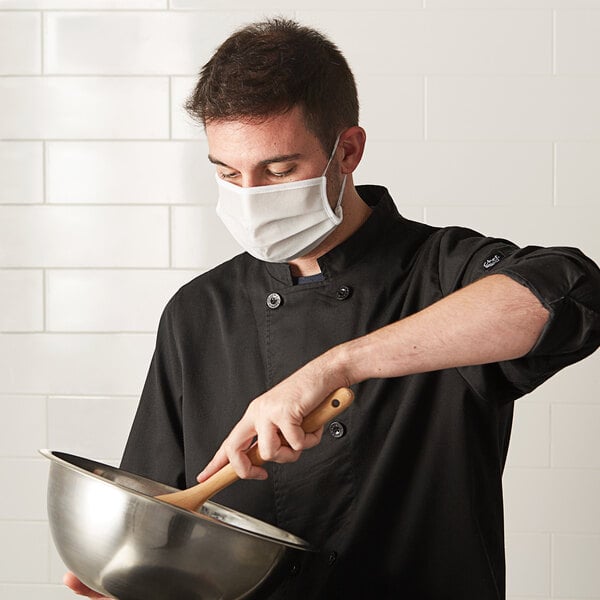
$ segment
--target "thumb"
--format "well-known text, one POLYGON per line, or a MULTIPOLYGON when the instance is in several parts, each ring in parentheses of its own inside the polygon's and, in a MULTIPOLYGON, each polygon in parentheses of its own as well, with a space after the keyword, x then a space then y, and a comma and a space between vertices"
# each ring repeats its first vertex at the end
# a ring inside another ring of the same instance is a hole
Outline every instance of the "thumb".
POLYGON ((84 584, 71 572, 67 572, 63 577, 63 583, 68 587, 76 594, 88 597, 89 598, 102 599, 107 598, 96 592, 84 584))

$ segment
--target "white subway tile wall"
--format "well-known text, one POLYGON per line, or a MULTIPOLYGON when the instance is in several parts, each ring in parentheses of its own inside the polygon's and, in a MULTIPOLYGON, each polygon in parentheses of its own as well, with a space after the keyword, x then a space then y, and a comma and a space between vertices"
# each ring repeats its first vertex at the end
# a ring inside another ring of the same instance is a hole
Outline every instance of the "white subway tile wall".
MULTIPOLYGON (((60 584, 64 566, 52 545, 45 515, 46 462, 36 450, 48 446, 116 464, 122 451, 152 353, 156 328, 164 303, 182 284, 240 251, 215 215, 215 185, 203 131, 182 108, 201 66, 230 30, 264 15, 294 16, 329 33, 349 58, 358 82, 368 146, 355 181, 388 185, 403 215, 437 225, 460 224, 523 244, 578 245, 598 262, 600 258, 600 0, 374 0, 370 2, 306 0, 256 0, 250 7, 245 0, 0 0, 0 479, 14 482, 0 503, 0 599, 17 600, 65 600, 73 595, 60 584)), ((508 600, 600 600, 600 358, 599 354, 563 371, 517 404, 505 480, 508 600)))
POLYGON ((163 139, 168 136, 169 81, 167 77, 15 77, 0 78, 0 137, 8 139, 123 139, 134 138, 163 139))
POLYGON ((0 520, 0 537, 3 541, 4 549, 0 563, 0 580, 4 583, 26 583, 26 584, 47 582, 49 578, 49 554, 50 534, 47 524, 42 521, 36 521, 31 517, 27 520, 0 520))
POLYGON ((584 205, 597 208, 600 195, 600 179, 597 175, 600 170, 600 144, 596 142, 558 142, 556 146, 556 204, 574 207, 584 205))
POLYGON ((549 75, 527 76, 483 75, 479 77, 455 76, 433 76, 429 78, 428 93, 428 133, 431 140, 449 140, 458 139, 483 141, 578 140, 597 140, 600 136, 600 76, 578 76, 562 74, 554 76, 549 75))
POLYGON ((119 459, 126 441, 130 424, 133 419, 137 405, 137 397, 91 397, 87 398, 68 396, 64 397, 49 397, 48 402, 48 446, 82 456, 93 457, 97 460, 112 461, 119 459))
POLYGON ((43 271, 38 269, 26 270, 17 269, 11 270, 0 270, 0 332, 17 331, 43 331, 43 305, 44 300, 43 287, 43 271))
POLYGON ((600 535, 555 535, 553 539, 553 571, 555 579, 555 589, 558 597, 566 597, 595 598, 600 584, 600 571, 598 567, 598 557, 600 553, 600 535))
MULTIPOLYGON (((345 51, 346 56, 357 71, 383 75, 394 74, 448 75, 467 74, 471 75, 488 74, 547 74, 552 72, 552 11, 528 10, 511 11, 490 9, 485 11, 454 9, 450 10, 364 11, 298 11, 299 18, 331 35, 345 51), (378 43, 357 43, 370 38, 378 43)), ((389 88, 390 93, 395 94, 394 88, 389 88)))
POLYGON ((186 100, 193 90, 195 81, 195 77, 172 77, 171 80, 171 138, 176 139, 191 140, 206 139, 202 128, 183 108, 186 100))
POLYGON ((566 11, 562 10, 556 12, 556 34, 557 56, 556 69, 557 73, 580 74, 600 74, 600 13, 596 10, 566 11))
POLYGON ((0 440, 0 460, 7 458, 32 458, 37 456, 37 449, 47 447, 48 443, 47 436, 47 402, 45 396, 7 395, 2 394, 0 398, 0 410, 3 425, 0 440))
MULTIPOLYGON (((0 378, 4 393, 15 395, 21 394, 42 395, 46 394, 61 395, 96 395, 107 396, 138 395, 142 388, 145 374, 154 345, 154 335, 135 333, 48 333, 9 333, 0 335, 0 378)), ((10 417, 3 420, 4 427, 11 427, 10 417)))
POLYGON ((505 542, 507 557, 507 569, 512 573, 507 583, 507 594, 515 596, 550 597, 550 534, 538 534, 507 534, 505 542))
POLYGON ((398 204, 403 208, 408 205, 446 207, 452 212, 456 206, 489 207, 516 207, 529 206, 536 210, 553 206, 553 151, 551 142, 508 142, 500 144, 486 142, 424 141, 383 141, 375 140, 369 144, 369 151, 377 155, 378 161, 368 160, 357 170, 359 180, 374 183, 380 180, 382 174, 395 174, 388 186, 398 204))
POLYGON ((45 490, 47 485, 47 476, 48 468, 45 460, 41 457, 33 459, 17 458, 0 458, 0 476, 4 482, 12 482, 14 485, 7 486, 11 493, 5 493, 0 496, 0 520, 31 520, 43 521, 46 516, 45 490), (15 486, 13 482, 20 482, 15 486))
MULTIPOLYGON (((401 75, 371 75, 357 73, 357 86, 360 92, 361 108, 361 123, 367 129, 369 144, 374 140, 395 143, 399 140, 414 141, 424 140, 425 107, 424 102, 425 87, 423 76, 401 75), (397 98, 395 102, 381 102, 381 98, 389 94, 391 89, 397 98)), ((390 159, 394 156, 392 152, 390 159)))
POLYGON ((165 206, 103 206, 27 205, 23 206, 0 206, 0 238, 2 242, 0 249, 0 267, 169 267, 169 208, 165 206))
POLYGON ((113 142, 47 142, 46 150, 47 202, 59 204, 172 204, 177 203, 214 204, 214 195, 210 193, 214 182, 213 174, 203 167, 208 153, 207 144, 203 141, 180 142, 176 141, 136 142, 125 141, 113 142))
POLYGON ((131 74, 152 75, 163 74, 172 75, 197 73, 200 62, 213 51, 219 40, 224 39, 239 23, 248 22, 261 18, 262 13, 242 11, 235 12, 227 11, 173 11, 121 12, 63 12, 47 13, 44 26, 45 42, 47 46, 44 65, 47 74, 131 74), (210 35, 198 35, 199 31, 210 32, 210 35), (111 43, 107 45, 106 40, 110 37, 111 43))
POLYGON ((34 75, 41 73, 41 39, 40 30, 41 22, 39 13, 16 12, 0 14, 0 75, 21 74, 29 74, 34 75))
POLYGON ((44 186, 43 167, 43 142, 0 142, 0 203, 36 203, 43 202, 44 186))
POLYGON ((47 292, 46 299, 47 331, 74 332, 88 331, 93 332, 122 331, 155 332, 162 310, 171 296, 183 285, 197 275, 197 271, 175 270, 135 270, 131 269, 115 270, 108 269, 104 270, 53 269, 47 271, 47 292))

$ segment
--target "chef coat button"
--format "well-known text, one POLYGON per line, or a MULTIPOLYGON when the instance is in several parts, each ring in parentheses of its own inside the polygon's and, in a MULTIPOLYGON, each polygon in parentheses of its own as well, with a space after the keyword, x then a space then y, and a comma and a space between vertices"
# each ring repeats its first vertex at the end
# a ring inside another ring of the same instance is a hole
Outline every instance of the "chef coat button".
POLYGON ((350 287, 345 285, 342 286, 337 289, 336 294, 336 299, 341 301, 346 299, 350 297, 352 291, 350 287))
POLYGON ((328 560, 328 564, 331 566, 336 562, 337 558, 337 552, 333 551, 329 553, 328 560))
POLYGON ((337 421, 330 422, 329 429, 330 434, 333 438, 338 439, 344 436, 346 432, 346 428, 341 422, 337 421))
POLYGON ((292 563, 290 566, 289 572, 291 576, 295 576, 300 572, 300 568, 298 564, 299 563, 292 563))
POLYGON ((282 300, 281 296, 277 293, 272 293, 268 295, 266 302, 267 306, 271 309, 276 309, 282 304, 282 300))

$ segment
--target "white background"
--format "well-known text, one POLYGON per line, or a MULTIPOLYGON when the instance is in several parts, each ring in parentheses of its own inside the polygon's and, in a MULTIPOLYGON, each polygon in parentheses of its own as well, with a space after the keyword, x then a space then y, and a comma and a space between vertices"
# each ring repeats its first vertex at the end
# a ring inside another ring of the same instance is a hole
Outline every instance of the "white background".
MULTIPOLYGON (((254 0, 0 0, 0 381, 0 598, 10 600, 73 598, 59 583, 64 569, 49 539, 45 507, 46 463, 35 450, 48 446, 115 463, 121 453, 151 354, 157 322, 164 303, 181 284, 239 251, 214 214, 215 190, 202 131, 191 124, 181 107, 198 71, 214 49, 236 26, 266 15, 283 14, 317 26, 332 36, 348 57, 358 80, 368 146, 355 181, 388 185, 403 215, 437 225, 460 224, 522 243, 577 245, 598 262, 600 258, 600 0, 330 0, 254 0)), ((518 404, 505 485, 508 591, 510 599, 600 599, 600 354, 568 369, 518 404)))

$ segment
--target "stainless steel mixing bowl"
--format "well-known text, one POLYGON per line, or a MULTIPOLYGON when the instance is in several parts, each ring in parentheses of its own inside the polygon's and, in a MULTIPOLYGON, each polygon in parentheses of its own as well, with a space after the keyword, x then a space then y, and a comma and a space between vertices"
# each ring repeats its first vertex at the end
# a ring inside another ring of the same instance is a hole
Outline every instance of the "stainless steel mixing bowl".
POLYGON ((312 548, 306 542, 282 530, 209 501, 195 513, 158 501, 152 496, 177 491, 170 487, 98 462, 65 453, 42 450, 42 454, 51 460, 48 490, 48 516, 54 542, 65 565, 87 585, 103 594, 123 600, 230 600, 254 597, 258 591, 276 585, 297 559, 312 548))

